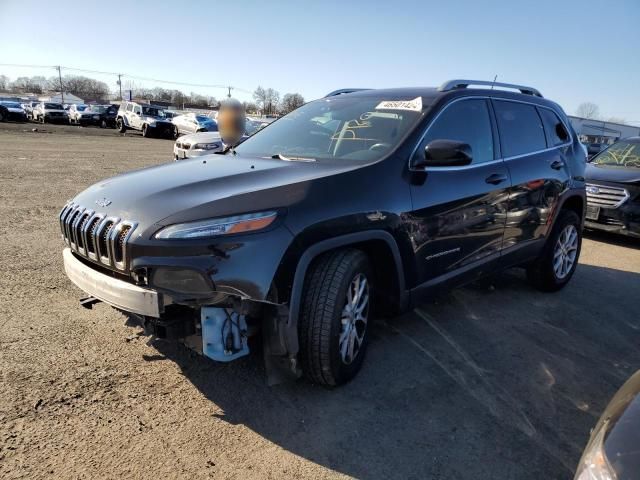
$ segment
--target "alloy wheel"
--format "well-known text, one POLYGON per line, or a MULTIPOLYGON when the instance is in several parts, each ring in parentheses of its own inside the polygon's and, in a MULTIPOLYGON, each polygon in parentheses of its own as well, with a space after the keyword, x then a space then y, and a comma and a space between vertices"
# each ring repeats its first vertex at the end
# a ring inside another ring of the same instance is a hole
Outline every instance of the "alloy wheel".
POLYGON ((364 340, 368 318, 370 299, 369 285, 366 277, 363 273, 358 273, 351 282, 347 291, 345 305, 342 312, 341 321, 341 330, 339 338, 339 346, 341 359, 344 364, 351 364, 357 356, 361 349, 364 340))
POLYGON ((555 246, 553 258, 553 267, 556 278, 560 280, 564 279, 571 272, 576 260, 578 245, 578 233, 575 225, 571 224, 565 227, 558 238, 555 246))

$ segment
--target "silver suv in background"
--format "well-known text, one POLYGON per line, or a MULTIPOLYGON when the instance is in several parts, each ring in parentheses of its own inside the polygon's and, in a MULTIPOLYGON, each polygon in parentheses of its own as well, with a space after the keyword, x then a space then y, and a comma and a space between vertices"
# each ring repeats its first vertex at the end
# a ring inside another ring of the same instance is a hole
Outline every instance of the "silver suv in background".
POLYGON ((163 107, 149 104, 142 104, 135 102, 130 102, 126 101, 121 104, 116 119, 116 127, 121 133, 125 133, 127 129, 140 130, 145 137, 154 136, 174 139, 174 126, 170 119, 166 118, 163 107))

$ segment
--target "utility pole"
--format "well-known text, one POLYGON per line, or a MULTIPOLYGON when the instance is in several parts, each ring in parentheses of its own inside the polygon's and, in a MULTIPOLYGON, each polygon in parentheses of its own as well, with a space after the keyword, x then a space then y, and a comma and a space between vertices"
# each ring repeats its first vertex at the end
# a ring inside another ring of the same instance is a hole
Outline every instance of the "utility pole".
POLYGON ((57 68, 59 74, 59 78, 61 95, 61 103, 64 104, 64 89, 61 76, 61 66, 57 66, 56 68, 57 68))
POLYGON ((228 98, 231 98, 231 91, 232 87, 230 86, 228 86, 228 98))
POLYGON ((120 94, 120 98, 121 102, 123 100, 122 95, 122 85, 121 78, 122 74, 118 74, 118 82, 120 94))

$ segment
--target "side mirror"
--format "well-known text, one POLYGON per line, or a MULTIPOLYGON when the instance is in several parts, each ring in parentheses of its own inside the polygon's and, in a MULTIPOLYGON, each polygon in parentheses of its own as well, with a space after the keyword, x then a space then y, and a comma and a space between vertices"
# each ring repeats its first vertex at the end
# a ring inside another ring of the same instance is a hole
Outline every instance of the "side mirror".
POLYGON ((472 149, 470 145, 462 142, 451 140, 443 140, 439 139, 431 141, 425 148, 424 156, 416 159, 411 167, 416 168, 435 167, 456 166, 464 166, 472 163, 472 149))

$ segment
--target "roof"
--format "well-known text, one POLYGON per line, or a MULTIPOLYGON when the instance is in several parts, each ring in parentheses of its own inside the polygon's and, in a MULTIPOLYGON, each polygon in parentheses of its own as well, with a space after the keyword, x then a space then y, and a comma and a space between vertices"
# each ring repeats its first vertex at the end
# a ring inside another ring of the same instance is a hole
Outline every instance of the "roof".
POLYGON ((500 89, 480 88, 455 88, 444 91, 437 87, 406 87, 402 88, 372 89, 349 89, 354 91, 350 93, 340 93, 338 97, 372 97, 390 101, 405 100, 410 100, 420 96, 424 105, 434 105, 440 101, 458 97, 479 96, 487 97, 488 96, 522 101, 555 108, 559 108, 555 102, 536 95, 529 94, 500 89))

